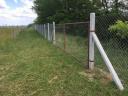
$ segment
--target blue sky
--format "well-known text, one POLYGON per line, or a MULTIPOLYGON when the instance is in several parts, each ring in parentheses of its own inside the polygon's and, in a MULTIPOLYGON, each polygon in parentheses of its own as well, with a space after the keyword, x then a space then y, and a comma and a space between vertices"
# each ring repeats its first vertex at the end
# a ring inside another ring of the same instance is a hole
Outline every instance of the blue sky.
POLYGON ((35 12, 31 9, 33 5, 33 1, 35 0, 0 0, 0 25, 26 25, 31 23, 35 20, 37 16, 35 12))
POLYGON ((20 7, 22 6, 22 2, 19 0, 5 0, 8 6, 10 6, 10 8, 15 9, 15 8, 20 7))

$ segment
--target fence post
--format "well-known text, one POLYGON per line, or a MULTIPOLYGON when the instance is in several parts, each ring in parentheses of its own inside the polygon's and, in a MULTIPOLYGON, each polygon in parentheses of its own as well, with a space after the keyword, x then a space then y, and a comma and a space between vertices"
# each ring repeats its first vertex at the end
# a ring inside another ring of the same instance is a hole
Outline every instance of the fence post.
POLYGON ((44 38, 44 27, 42 23, 42 34, 44 38))
POLYGON ((121 91, 125 89, 124 88, 117 74, 110 61, 108 57, 101 44, 96 34, 94 32, 92 35, 95 43, 103 59, 111 74, 113 79, 118 87, 121 91))
POLYGON ((36 29, 36 24, 34 24, 34 30, 38 31, 36 29))
POLYGON ((90 13, 90 26, 89 39, 89 68, 90 70, 94 70, 94 42, 93 38, 92 33, 95 32, 95 13, 90 13))
POLYGON ((53 44, 57 43, 56 42, 56 41, 55 38, 56 40, 55 33, 55 22, 53 22, 53 44))
POLYGON ((46 40, 46 25, 44 23, 44 36, 46 40))
POLYGON ((41 34, 43 38, 43 25, 41 23, 41 34))
POLYGON ((66 24, 64 24, 64 51, 66 51, 66 24))
POLYGON ((52 33, 51 35, 51 24, 49 24, 49 39, 50 43, 52 39, 51 37, 52 33))
POLYGON ((44 24, 42 24, 43 36, 44 39, 44 24))
POLYGON ((49 30, 49 22, 47 28, 48 26, 48 38, 47 36, 48 40, 50 40, 49 37, 50 37, 49 30))

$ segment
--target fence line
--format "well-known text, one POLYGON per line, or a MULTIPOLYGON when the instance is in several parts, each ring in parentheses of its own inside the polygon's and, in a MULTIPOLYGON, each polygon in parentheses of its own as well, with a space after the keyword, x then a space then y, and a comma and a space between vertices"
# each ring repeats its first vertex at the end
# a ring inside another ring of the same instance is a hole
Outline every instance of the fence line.
POLYGON ((25 29, 25 26, 0 26, 0 40, 13 39, 15 39, 17 35, 25 29))
POLYGON ((121 52, 124 54, 124 52, 127 47, 124 47, 128 44, 124 45, 122 43, 123 47, 125 48, 116 48, 119 50, 117 51, 113 48, 113 44, 115 48, 118 47, 120 45, 114 44, 115 38, 118 38, 119 41, 117 42, 127 42, 127 40, 126 39, 121 41, 120 37, 113 33, 109 32, 110 28, 111 28, 112 24, 115 24, 117 20, 123 20, 118 16, 111 16, 109 17, 113 20, 111 21, 110 21, 106 18, 109 16, 104 17, 106 16, 97 17, 96 15, 96 21, 93 13, 90 16, 90 22, 79 22, 71 23, 57 24, 56 25, 54 21, 52 24, 45 24, 35 25, 35 30, 41 34, 42 32, 42 36, 50 42, 51 42, 56 46, 62 49, 69 54, 74 57, 82 63, 87 65, 88 67, 89 65, 89 69, 94 70, 96 66, 96 68, 98 68, 103 69, 101 70, 105 71, 107 70, 103 68, 105 68, 109 69, 109 71, 112 75, 115 82, 120 90, 122 90, 124 89, 122 83, 127 87, 128 83, 126 81, 128 77, 128 76, 125 75, 124 77, 122 74, 124 69, 126 73, 124 74, 127 74, 128 73, 127 68, 122 66, 123 69, 121 71, 120 68, 122 67, 117 67, 120 66, 123 62, 124 64, 128 63, 128 61, 124 58, 127 58, 127 54, 119 58, 122 59, 123 59, 122 62, 118 63, 117 61, 117 66, 114 65, 116 65, 116 60, 120 60, 116 58, 115 58, 112 51, 111 53, 110 51, 111 55, 108 54, 109 52, 108 48, 110 47, 110 50, 113 50, 118 53, 121 52), (100 55, 99 55, 99 51, 103 55, 101 55, 104 61, 106 61, 106 62, 100 62, 102 61, 100 55), (97 45, 99 44, 98 42, 100 41, 100 43, 105 50, 105 51, 100 47, 97 45), (43 33, 42 31, 39 27, 39 26, 43 26, 43 33), (97 46, 98 48, 97 48, 95 47, 94 42, 97 46), (96 41, 98 40, 95 38, 99 38, 99 40, 99 41, 96 41), (121 76, 121 79, 118 78, 118 74, 120 78, 121 76), (91 31, 90 32, 88 35, 88 31, 91 31), (112 61, 110 62, 108 64, 108 61, 112 61), (107 65, 105 67, 104 63, 107 65), (89 29, 89 24, 90 26, 90 30, 89 29), (126 60, 125 63, 123 60, 126 60), (97 50, 98 49, 99 48, 98 52, 97 50), (105 52, 106 54, 103 53, 105 52), (114 58, 114 63, 113 61, 114 58), (87 63, 88 60, 88 65, 87 63), (48 27, 49 25, 49 29, 48 27), (50 40, 49 38, 50 36, 50 40), (94 66, 95 63, 95 67, 94 66), (112 65, 113 63, 113 67, 112 65), (115 71, 114 69, 115 67, 115 71))

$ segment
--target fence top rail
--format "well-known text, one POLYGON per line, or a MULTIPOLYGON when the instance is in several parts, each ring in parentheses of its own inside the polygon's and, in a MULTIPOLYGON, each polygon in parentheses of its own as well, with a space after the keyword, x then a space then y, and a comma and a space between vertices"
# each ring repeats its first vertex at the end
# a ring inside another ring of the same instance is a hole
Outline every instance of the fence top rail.
MULTIPOLYGON (((73 25, 78 24, 89 24, 91 22, 87 21, 85 22, 77 22, 67 23, 55 24, 58 25, 68 25, 75 24, 73 25)), ((47 25, 48 23, 44 24, 34 24, 38 26, 47 25)), ((50 23, 49 23, 50 25, 52 24, 50 23)))
POLYGON ((77 22, 69 23, 57 24, 55 25, 70 25, 73 24, 71 25, 75 24, 73 25, 78 24, 88 24, 90 22, 88 21, 86 22, 77 22))
POLYGON ((69 24, 86 24, 87 23, 88 25, 89 21, 85 22, 78 22, 68 23, 64 23, 68 25, 69 24))

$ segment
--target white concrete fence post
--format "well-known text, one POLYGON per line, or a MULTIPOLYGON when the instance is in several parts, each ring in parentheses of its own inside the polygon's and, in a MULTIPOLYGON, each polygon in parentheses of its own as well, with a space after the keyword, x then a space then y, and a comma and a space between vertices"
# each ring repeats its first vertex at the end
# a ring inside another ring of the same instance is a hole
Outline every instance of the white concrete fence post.
POLYGON ((95 43, 104 61, 106 65, 109 70, 109 71, 111 74, 113 79, 117 86, 121 91, 125 89, 124 88, 116 72, 109 59, 100 42, 100 41, 97 36, 95 32, 95 13, 91 13, 90 16, 90 26, 89 41, 89 69, 92 70, 94 69, 94 43, 95 43))
POLYGON ((91 13, 90 16, 90 26, 89 39, 89 65, 88 65, 90 70, 94 70, 94 41, 92 35, 93 32, 95 32, 95 13, 91 13))
POLYGON ((53 43, 55 46, 56 42, 55 31, 55 22, 53 22, 53 43))
POLYGON ((92 36, 97 47, 106 65, 108 69, 111 74, 113 79, 117 86, 121 91, 125 89, 124 88, 117 74, 110 61, 108 57, 101 44, 96 34, 94 33, 93 32, 92 36))

